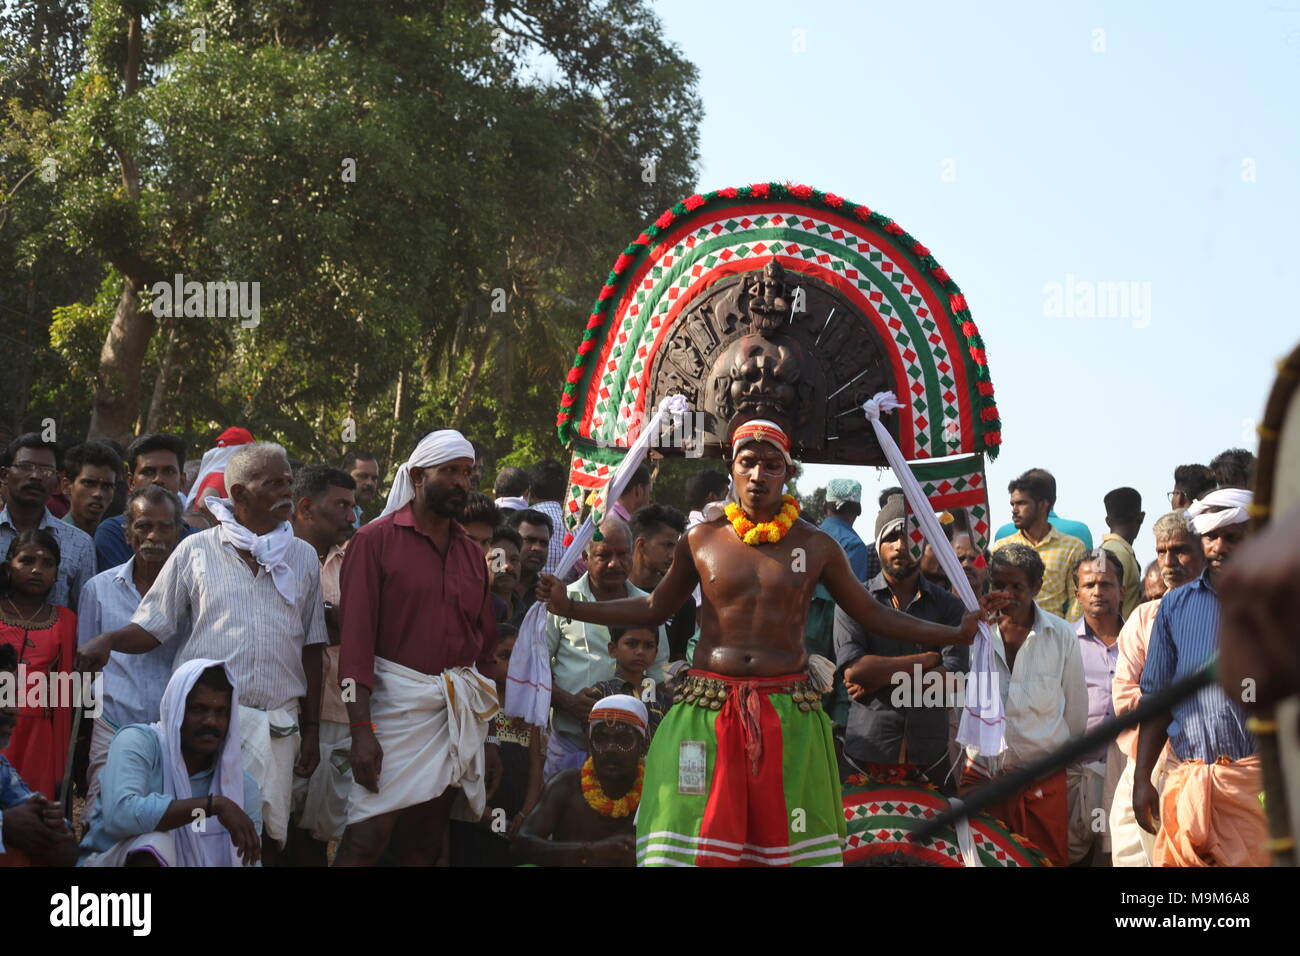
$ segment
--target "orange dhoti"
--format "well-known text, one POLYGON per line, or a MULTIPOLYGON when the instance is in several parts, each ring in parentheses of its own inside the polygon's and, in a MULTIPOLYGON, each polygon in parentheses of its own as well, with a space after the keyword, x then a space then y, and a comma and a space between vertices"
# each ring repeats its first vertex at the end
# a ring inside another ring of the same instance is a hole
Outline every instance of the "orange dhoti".
POLYGON ((1267 821, 1258 797, 1263 787, 1260 760, 1254 755, 1232 762, 1224 757, 1212 765, 1194 760, 1174 764, 1167 775, 1161 797, 1160 826, 1153 852, 1153 865, 1173 867, 1210 866, 1265 866, 1269 865, 1267 821))
MULTIPOLYGON (((1065 769, 1062 769, 1029 785, 1021 791, 1002 801, 985 807, 982 811, 997 817, 1014 833, 1027 838, 1045 853, 1053 866, 1067 866, 1069 861, 1069 804, 1065 769)), ((990 779, 967 764, 962 773, 960 788, 963 795, 988 784, 990 779)))

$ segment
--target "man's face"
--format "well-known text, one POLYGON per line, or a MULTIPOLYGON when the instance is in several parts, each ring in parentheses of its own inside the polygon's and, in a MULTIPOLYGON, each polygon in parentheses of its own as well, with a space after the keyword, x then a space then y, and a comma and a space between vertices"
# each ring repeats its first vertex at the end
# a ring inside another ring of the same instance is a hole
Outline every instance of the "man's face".
POLYGON ((635 775, 637 767, 645 750, 645 738, 634 726, 622 721, 608 721, 600 720, 589 724, 589 739, 591 755, 598 775, 625 778, 635 775))
POLYGON ((1050 507, 1047 501, 1036 501, 1023 491, 1011 492, 1010 503, 1013 524, 1019 531, 1031 528, 1042 518, 1046 517, 1050 507))
POLYGON ((412 481, 417 484, 417 494, 422 493, 425 506, 434 515, 458 520, 463 513, 471 483, 473 458, 461 457, 431 467, 412 470, 412 481))
POLYGON ((523 521, 518 524, 517 530, 523 540, 523 547, 520 553, 522 574, 530 576, 535 575, 545 564, 548 556, 551 533, 547 526, 523 521))
POLYGON ((130 490, 149 484, 157 484, 175 493, 179 493, 182 476, 181 468, 174 452, 163 450, 141 453, 137 458, 135 469, 131 476, 130 490))
POLYGON ((909 578, 918 570, 918 565, 907 546, 903 529, 900 527, 892 532, 879 542, 878 553, 882 566, 888 577, 900 582, 909 578))
POLYGON ((1089 561, 1079 567, 1076 597, 1084 614, 1096 619, 1108 619, 1117 614, 1120 604, 1120 585, 1115 571, 1108 560, 1104 559, 1097 561, 1089 561))
POLYGON ((187 699, 185 712, 180 730, 182 752, 207 756, 215 756, 220 750, 229 726, 231 706, 231 693, 227 691, 218 691, 196 683, 192 689, 187 699))
POLYGON ((1161 597, 1167 592, 1168 588, 1163 578, 1161 569, 1158 564, 1146 574, 1143 583, 1143 597, 1147 600, 1153 600, 1161 597))
POLYGON ((520 552, 513 542, 507 539, 500 539, 492 544, 487 558, 490 570, 493 576, 493 589, 500 593, 513 590, 519 582, 520 574, 520 552))
POLYGON ((1220 527, 1201 536, 1202 549, 1212 578, 1217 582, 1234 552, 1246 537, 1247 523, 1243 521, 1220 527))
POLYGON ((69 499, 71 512, 84 524, 97 525, 102 518, 106 508, 113 498, 117 477, 111 466, 87 464, 83 466, 74 480, 63 479, 63 490, 69 499))
POLYGON ((1172 590, 1199 576, 1205 566, 1201 543, 1191 531, 1178 530, 1168 535, 1156 537, 1156 560, 1165 589, 1172 590))
POLYGON ((1017 567, 995 566, 992 573, 994 591, 1005 591, 1009 599, 1001 611, 1004 616, 1013 620, 1020 620, 1032 615, 1032 604, 1041 587, 1041 581, 1030 581, 1022 568, 1017 567))
POLYGON ((953 543, 954 549, 972 587, 977 595, 984 593, 984 589, 987 584, 989 575, 987 563, 982 567, 978 566, 977 560, 980 556, 979 550, 975 548, 969 534, 959 533, 954 536, 953 543))
POLYGON ((622 671, 634 674, 644 674, 655 661, 658 650, 657 631, 640 628, 628 628, 616 642, 610 642, 609 650, 617 665, 622 671))
POLYGON ((336 545, 341 545, 347 542, 355 531, 352 525, 354 513, 355 495, 353 490, 328 484, 325 492, 316 499, 305 499, 300 504, 300 514, 305 511, 309 523, 322 540, 329 540, 336 545))
POLYGON ((611 590, 625 587, 631 561, 631 549, 627 534, 620 529, 604 536, 603 540, 589 544, 586 550, 588 570, 593 581, 603 590, 611 590))
POLYGON ((662 526, 654 532, 637 539, 635 547, 635 562, 639 572, 649 578, 654 586, 663 578, 671 566, 675 549, 681 534, 671 527, 662 526))
POLYGON ((377 460, 369 459, 358 459, 351 467, 349 473, 356 483, 355 496, 355 503, 364 508, 374 499, 377 493, 380 478, 377 460))
POLYGON ((176 516, 176 509, 168 503, 152 503, 136 498, 130 505, 124 521, 124 533, 137 562, 158 566, 166 562, 180 538, 180 526, 176 516))
POLYGON ((633 513, 651 502, 651 482, 623 492, 622 500, 629 513, 633 513))
POLYGON ((293 479, 288 459, 283 457, 267 457, 262 460, 246 485, 235 485, 229 490, 237 506, 245 509, 247 521, 241 517, 241 523, 259 525, 269 522, 276 523, 292 519, 294 504, 291 492, 293 479))
POLYGON ((7 569, 10 585, 14 591, 28 598, 44 598, 53 587, 56 579, 58 565, 54 555, 46 549, 34 543, 23 547, 8 560, 7 569))
POLYGON ((46 448, 21 448, 15 453, 14 462, 5 470, 6 501, 34 508, 44 507, 51 493, 48 482, 57 474, 54 451, 46 448))
POLYGON ((1188 508, 1193 503, 1191 498, 1180 488, 1176 487, 1170 495, 1170 504, 1172 510, 1182 510, 1188 508))
POLYGON ((481 522, 471 522, 463 525, 466 534, 480 547, 485 557, 488 555, 490 548, 491 536, 494 529, 491 525, 481 522))
POLYGON ((773 516, 779 511, 785 484, 788 479, 789 469, 780 449, 767 442, 751 441, 742 446, 732 462, 732 476, 735 486, 738 500, 745 512, 752 518, 756 515, 773 516))

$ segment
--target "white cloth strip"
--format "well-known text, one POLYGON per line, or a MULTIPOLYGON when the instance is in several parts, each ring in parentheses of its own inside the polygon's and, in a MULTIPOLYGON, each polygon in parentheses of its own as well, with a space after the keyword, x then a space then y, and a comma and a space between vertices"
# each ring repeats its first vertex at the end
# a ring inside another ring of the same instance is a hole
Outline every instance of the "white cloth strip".
MULTIPOLYGON (((889 431, 880 420, 882 414, 902 407, 892 392, 880 392, 863 404, 864 411, 869 421, 917 521, 959 598, 968 610, 978 610, 980 605, 950 542, 946 538, 929 502, 889 431)), ((959 743, 976 749, 981 756, 994 757, 1005 751, 1005 716, 1001 695, 996 694, 978 694, 975 701, 967 700, 961 716, 957 737, 959 743)), ((992 635, 985 623, 981 622, 971 650, 969 675, 988 681, 975 686, 994 687, 995 665, 992 635)))
MULTIPOLYGON (((552 693, 550 656, 545 634, 546 606, 538 601, 528 611, 520 627, 510 661, 506 691, 505 712, 508 716, 522 718, 537 727, 547 727, 552 693)), ((661 401, 655 413, 630 448, 609 482, 606 501, 617 501, 636 470, 641 464, 659 431, 663 416, 670 415, 674 428, 679 428, 689 407, 683 395, 670 395, 661 401)), ((563 581, 575 565, 596 530, 589 515, 576 532, 554 572, 563 581)))

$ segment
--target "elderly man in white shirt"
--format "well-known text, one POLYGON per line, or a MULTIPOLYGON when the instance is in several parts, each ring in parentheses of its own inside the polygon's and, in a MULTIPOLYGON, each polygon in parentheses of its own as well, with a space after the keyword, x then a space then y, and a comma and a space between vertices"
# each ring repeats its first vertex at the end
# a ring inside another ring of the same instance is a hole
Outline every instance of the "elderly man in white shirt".
POLYGON ((319 761, 319 718, 322 690, 323 652, 327 638, 321 594, 320 563, 312 546, 294 535, 288 520, 293 512, 292 473, 285 450, 275 443, 259 442, 243 446, 229 460, 224 476, 230 499, 208 498, 207 505, 219 526, 186 537, 178 546, 127 626, 101 634, 82 646, 78 654, 79 670, 100 670, 111 651, 141 654, 173 640, 181 643, 175 667, 198 657, 225 661, 240 688, 240 725, 244 766, 262 790, 265 849, 272 855, 287 835, 293 776, 310 776, 319 761))
MULTIPOLYGON (((1085 732, 1088 715, 1088 698, 1076 629, 1061 618, 1039 608, 1034 600, 1043 583, 1043 561, 1031 547, 1011 543, 994 552, 990 567, 994 590, 1006 592, 1010 598, 992 631, 997 659, 998 688, 1004 704, 1006 749, 996 769, 970 749, 961 784, 963 792, 982 786, 998 773, 1021 767, 1051 752, 1085 732)), ((1057 866, 1068 866, 1070 817, 1066 770, 1062 769, 987 810, 1016 832, 1031 839, 1057 866)), ((971 688, 968 693, 993 689, 971 688)))

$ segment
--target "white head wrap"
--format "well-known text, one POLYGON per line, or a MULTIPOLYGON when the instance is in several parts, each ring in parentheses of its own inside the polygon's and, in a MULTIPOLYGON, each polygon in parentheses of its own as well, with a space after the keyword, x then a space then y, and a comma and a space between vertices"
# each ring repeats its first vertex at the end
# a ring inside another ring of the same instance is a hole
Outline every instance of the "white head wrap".
POLYGON ((428 468, 459 458, 475 459, 473 445, 459 432, 452 429, 444 429, 428 433, 418 444, 407 461, 400 466, 396 473, 381 517, 400 509, 414 498, 415 490, 408 474, 411 468, 428 468))
POLYGON ((619 694, 607 696, 596 703, 589 714, 589 725, 605 720, 630 723, 645 737, 648 729, 648 710, 641 701, 630 695, 619 694))
MULTIPOLYGON (((162 751, 163 791, 179 801, 193 797, 189 772, 183 757, 180 734, 189 694, 203 671, 214 666, 222 667, 232 687, 230 717, 226 735, 214 760, 210 794, 224 796, 244 810, 244 786, 239 715, 238 689, 233 675, 225 662, 208 659, 193 659, 178 666, 166 686, 160 703, 160 721, 149 725, 158 737, 162 751)), ((214 817, 204 817, 201 830, 188 823, 173 830, 179 866, 240 866, 241 862, 226 828, 214 817)))
POLYGON ((1253 493, 1245 489, 1223 488, 1210 493, 1194 502, 1186 511, 1193 531, 1200 536, 1220 527, 1247 521, 1249 516, 1247 509, 1253 500, 1253 493))

